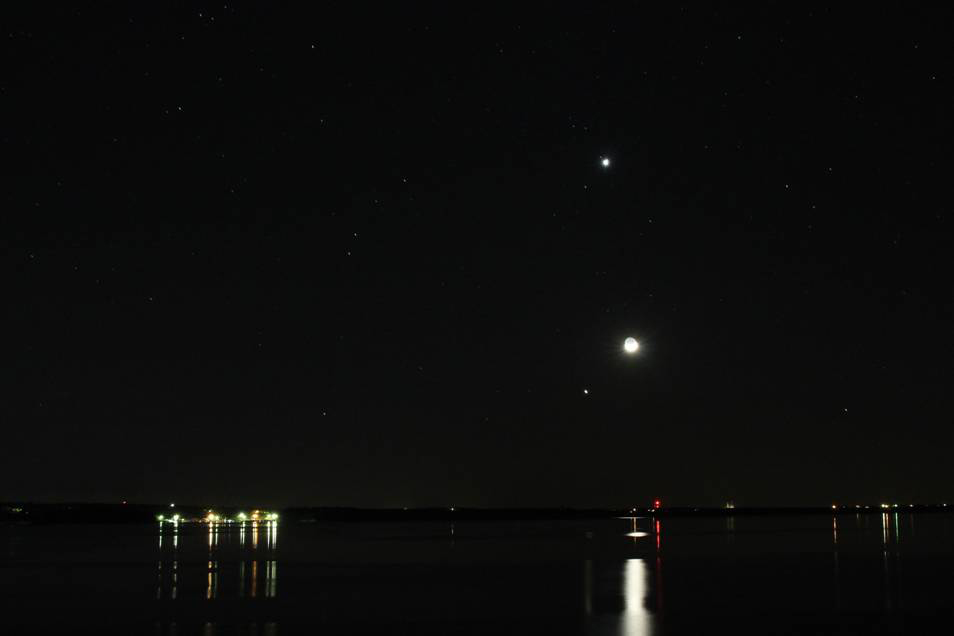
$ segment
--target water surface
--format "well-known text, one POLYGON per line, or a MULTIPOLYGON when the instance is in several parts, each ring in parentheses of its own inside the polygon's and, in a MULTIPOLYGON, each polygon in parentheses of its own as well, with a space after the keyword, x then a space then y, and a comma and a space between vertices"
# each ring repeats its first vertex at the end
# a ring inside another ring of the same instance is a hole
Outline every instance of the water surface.
POLYGON ((403 634, 694 634, 715 629, 735 633, 921 633, 946 629, 954 615, 954 515, 905 513, 884 514, 636 519, 552 522, 271 523, 163 525, 49 525, 0 527, 0 585, 9 633, 60 633, 78 628, 95 633, 208 634, 398 633, 403 634))

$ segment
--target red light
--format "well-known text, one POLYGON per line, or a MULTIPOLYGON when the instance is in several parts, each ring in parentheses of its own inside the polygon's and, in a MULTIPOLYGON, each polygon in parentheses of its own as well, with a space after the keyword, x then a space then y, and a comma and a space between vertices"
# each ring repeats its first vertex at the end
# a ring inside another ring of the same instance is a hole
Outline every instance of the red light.
POLYGON ((659 499, 655 499, 653 503, 653 507, 654 509, 658 509, 661 508, 661 500, 659 499))

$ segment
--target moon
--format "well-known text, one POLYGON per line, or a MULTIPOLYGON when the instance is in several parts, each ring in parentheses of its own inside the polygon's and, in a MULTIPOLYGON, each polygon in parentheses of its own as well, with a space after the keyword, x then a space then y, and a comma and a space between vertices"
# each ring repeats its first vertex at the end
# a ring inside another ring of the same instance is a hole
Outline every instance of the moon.
POLYGON ((611 162, 609 158, 607 157, 603 157, 600 162, 602 166, 602 167, 607 168, 610 166, 611 162))
POLYGON ((635 338, 631 337, 627 337, 624 342, 623 345, 624 350, 626 353, 633 354, 639 349, 639 343, 635 338))

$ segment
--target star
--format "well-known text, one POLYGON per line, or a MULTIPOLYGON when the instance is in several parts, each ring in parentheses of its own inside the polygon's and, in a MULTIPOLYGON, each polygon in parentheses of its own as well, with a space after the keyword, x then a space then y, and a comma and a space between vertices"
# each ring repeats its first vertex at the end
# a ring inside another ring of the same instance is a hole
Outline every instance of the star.
POLYGON ((583 390, 583 394, 585 395, 589 395, 589 390, 585 388, 583 390))
POLYGON ((603 168, 608 168, 611 164, 611 160, 607 157, 602 157, 600 163, 603 168))

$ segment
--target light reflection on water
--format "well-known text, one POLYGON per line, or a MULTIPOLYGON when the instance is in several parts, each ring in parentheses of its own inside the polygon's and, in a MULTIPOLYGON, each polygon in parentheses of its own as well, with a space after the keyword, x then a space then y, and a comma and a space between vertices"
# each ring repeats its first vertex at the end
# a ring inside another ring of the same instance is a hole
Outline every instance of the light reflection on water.
POLYGON ((637 522, 637 518, 633 516, 632 520, 632 527, 630 532, 626 533, 625 537, 626 536, 634 539, 635 541, 641 538, 649 536, 647 532, 641 530, 637 522))
MULTIPOLYGON (((158 583, 156 597, 159 601, 182 603, 199 597, 212 604, 228 598, 245 599, 249 602, 277 598, 279 566, 277 556, 278 523, 274 521, 249 521, 240 523, 207 523, 198 534, 195 526, 160 525, 158 540, 158 583), (206 558, 199 568, 188 559, 201 537, 206 558)), ((650 567, 645 559, 633 558, 624 560, 585 561, 583 570, 584 586, 583 613, 589 618, 586 633, 626 636, 639 636, 653 634, 654 618, 649 599, 650 567)), ((649 522, 652 532, 643 531, 637 519, 627 520, 629 532, 619 533, 638 545, 652 545, 654 534, 658 536, 662 525, 657 521, 649 522)), ((276 633, 279 623, 262 621, 259 625, 263 633, 276 633)), ((172 622, 158 625, 161 633, 174 633, 176 628, 172 622)), ((207 622, 202 629, 203 633, 216 633, 217 623, 207 622)))
POLYGON ((652 616, 646 605, 648 597, 648 580, 649 576, 646 562, 641 559, 630 559, 625 562, 624 571, 624 592, 626 603, 622 616, 618 633, 628 636, 647 635, 653 632, 652 616))
MULTIPOLYGON (((223 569, 233 570, 236 578, 235 596, 239 598, 275 597, 277 592, 277 561, 274 557, 277 546, 278 521, 249 521, 237 524, 217 522, 205 524, 205 548, 207 555, 202 571, 204 578, 201 590, 206 600, 213 601, 221 597, 220 576, 223 569), (228 548, 227 560, 224 564, 218 557, 221 547, 228 548), (261 556, 255 556, 260 553, 259 533, 263 534, 261 556)), ((186 599, 191 596, 180 596, 180 583, 185 583, 187 589, 200 589, 194 582, 180 581, 180 572, 191 572, 195 567, 180 569, 179 524, 160 524, 158 536, 158 580, 156 598, 169 600, 186 599)))
POLYGON ((277 568, 277 561, 273 560, 266 561, 266 597, 270 598, 274 598, 276 594, 277 568))
POLYGON ((19 541, 31 561, 0 567, 0 591, 40 600, 39 590, 53 590, 42 603, 76 590, 83 593, 80 608, 105 606, 154 620, 160 633, 174 633, 174 620, 180 633, 265 633, 266 624, 286 635, 302 625, 314 627, 313 614, 338 625, 411 620, 437 630, 442 621, 500 620, 538 616, 544 621, 575 620, 579 633, 631 636, 673 632, 678 621, 698 614, 697 629, 712 615, 791 617, 804 610, 835 625, 839 615, 897 616, 915 606, 945 610, 954 590, 945 573, 954 565, 954 528, 945 517, 879 510, 872 513, 767 518, 736 515, 731 527, 723 517, 701 519, 651 518, 513 525, 457 523, 453 547, 447 539, 447 524, 285 524, 279 556, 277 523, 266 520, 227 524, 165 524, 143 528, 72 527, 68 537, 55 527, 0 532, 0 555, 8 552, 8 542, 19 541), (53 567, 36 563, 55 558, 80 574, 66 587, 51 587, 53 567), (81 542, 111 545, 84 552, 81 542), (44 538, 61 542, 55 554, 44 538), (104 590, 99 598, 83 590, 104 590), (376 615, 366 612, 371 602, 376 615))
POLYGON ((586 562, 584 568, 584 611, 587 618, 586 633, 601 636, 647 636, 655 633, 655 617, 650 608, 650 578, 648 562, 644 559, 635 558, 619 562, 602 563, 586 562))
POLYGON ((218 583, 218 566, 216 561, 208 561, 208 574, 206 599, 211 600, 217 597, 218 583))

